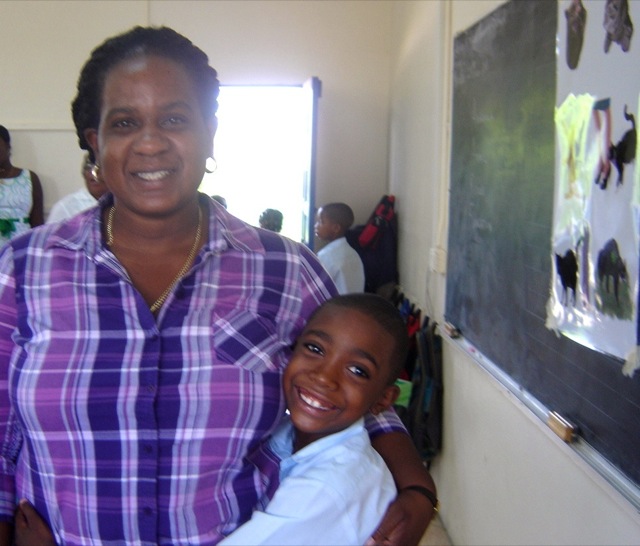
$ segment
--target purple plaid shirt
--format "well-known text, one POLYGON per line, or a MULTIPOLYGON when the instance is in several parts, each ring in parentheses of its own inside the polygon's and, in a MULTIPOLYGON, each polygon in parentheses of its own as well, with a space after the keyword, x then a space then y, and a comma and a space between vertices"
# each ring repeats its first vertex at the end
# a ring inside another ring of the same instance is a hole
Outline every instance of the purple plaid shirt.
MULTIPOLYGON (((277 425, 285 407, 279 380, 294 340, 313 309, 336 290, 314 255, 305 247, 273 233, 252 228, 209 202, 209 242, 202 248, 191 271, 172 292, 156 320, 113 254, 102 243, 99 206, 65 223, 45 225, 13 240, 0 254, 0 519, 11 519, 17 498, 28 498, 53 528, 58 541, 67 545, 214 544, 248 518, 264 485, 258 471, 244 457, 277 425)), ((378 421, 370 433, 402 429, 394 415, 378 421)))

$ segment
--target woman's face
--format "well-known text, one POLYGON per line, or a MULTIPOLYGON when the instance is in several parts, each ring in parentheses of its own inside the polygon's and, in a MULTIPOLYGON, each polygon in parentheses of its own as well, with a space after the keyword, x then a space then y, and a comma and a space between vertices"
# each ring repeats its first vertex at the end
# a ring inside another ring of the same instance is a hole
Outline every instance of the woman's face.
POLYGON ((85 135, 95 153, 101 176, 117 201, 118 206, 124 206, 139 214, 152 215, 163 215, 179 209, 194 200, 204 172, 206 159, 212 154, 214 128, 205 122, 194 84, 186 70, 174 61, 159 56, 141 56, 115 65, 105 78, 101 104, 99 129, 87 129, 85 135))

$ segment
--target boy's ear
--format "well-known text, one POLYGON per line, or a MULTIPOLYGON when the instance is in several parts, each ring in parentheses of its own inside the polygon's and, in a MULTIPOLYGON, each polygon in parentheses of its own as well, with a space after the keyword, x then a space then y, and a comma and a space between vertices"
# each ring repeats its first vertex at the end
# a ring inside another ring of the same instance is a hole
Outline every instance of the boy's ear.
POLYGON ((378 400, 371 406, 370 411, 372 414, 377 415, 382 412, 386 410, 394 404, 398 397, 400 393, 400 389, 396 384, 387 386, 378 400))
POLYGON ((340 224, 336 223, 332 223, 331 226, 331 230, 333 238, 333 239, 337 239, 343 235, 342 230, 343 232, 342 227, 340 224))

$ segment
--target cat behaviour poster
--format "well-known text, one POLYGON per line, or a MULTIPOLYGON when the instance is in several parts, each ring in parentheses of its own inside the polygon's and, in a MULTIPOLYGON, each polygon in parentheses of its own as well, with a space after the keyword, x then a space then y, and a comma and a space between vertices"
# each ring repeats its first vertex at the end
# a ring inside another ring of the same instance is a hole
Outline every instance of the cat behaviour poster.
POLYGON ((622 372, 630 376, 638 366, 638 294, 640 227, 640 172, 637 165, 637 142, 636 123, 640 109, 640 36, 636 36, 635 26, 640 23, 640 2, 625 0, 559 0, 557 39, 557 88, 555 116, 556 138, 556 172, 552 237, 552 272, 551 293, 547 308, 547 326, 588 347, 623 359, 622 372))

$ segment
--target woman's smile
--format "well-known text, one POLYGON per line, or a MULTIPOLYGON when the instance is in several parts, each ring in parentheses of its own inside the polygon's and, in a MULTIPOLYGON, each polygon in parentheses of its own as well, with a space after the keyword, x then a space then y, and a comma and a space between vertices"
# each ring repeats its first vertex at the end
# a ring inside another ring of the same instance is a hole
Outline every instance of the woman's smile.
POLYGON ((151 181, 155 181, 163 179, 169 176, 173 172, 169 170, 159 170, 157 171, 143 171, 134 173, 134 175, 144 180, 151 181))

